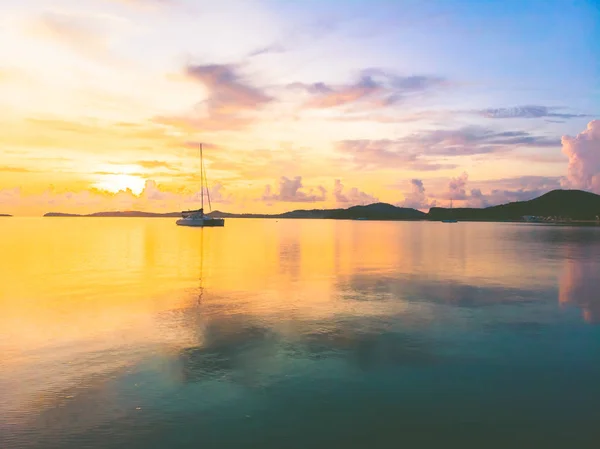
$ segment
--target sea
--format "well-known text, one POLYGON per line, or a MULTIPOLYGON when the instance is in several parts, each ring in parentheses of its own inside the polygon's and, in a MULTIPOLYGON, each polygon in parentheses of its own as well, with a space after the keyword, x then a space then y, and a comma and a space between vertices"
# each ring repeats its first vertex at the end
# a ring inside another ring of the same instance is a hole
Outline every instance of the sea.
POLYGON ((600 448, 600 229, 542 224, 244 219, 227 219, 224 228, 185 228, 166 218, 0 218, 0 449, 220 448, 300 449, 319 448, 600 448))

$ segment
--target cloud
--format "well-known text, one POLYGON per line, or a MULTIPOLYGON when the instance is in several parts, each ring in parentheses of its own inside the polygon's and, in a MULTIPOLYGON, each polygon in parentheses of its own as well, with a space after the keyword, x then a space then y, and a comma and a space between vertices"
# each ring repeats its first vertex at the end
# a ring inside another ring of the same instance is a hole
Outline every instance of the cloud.
POLYGON ((460 156, 512 151, 515 147, 557 147, 560 143, 559 139, 536 135, 523 131, 495 131, 488 128, 477 126, 469 126, 453 130, 441 129, 417 133, 400 140, 405 146, 409 144, 418 147, 425 155, 460 156))
POLYGON ((317 189, 318 193, 315 193, 312 188, 307 192, 302 191, 303 185, 301 176, 297 176, 292 179, 282 176, 279 182, 279 192, 275 193, 270 185, 267 185, 262 196, 262 200, 268 202, 278 201, 281 202, 311 202, 324 201, 326 198, 326 189, 320 185, 317 189))
POLYGON ((240 129, 247 127, 255 120, 255 111, 275 100, 262 90, 247 83, 238 73, 237 66, 231 65, 208 64, 210 65, 189 65, 186 69, 185 74, 187 78, 204 86, 207 91, 207 98, 198 104, 194 111, 189 114, 176 116, 160 116, 153 119, 157 123, 172 126, 190 131, 200 130, 209 131, 240 129))
POLYGON ((448 185, 448 195, 450 199, 457 200, 462 200, 467 199, 466 189, 466 185, 468 180, 468 174, 464 171, 460 176, 451 179, 448 185))
POLYGON ((281 45, 277 44, 273 44, 258 49, 254 51, 249 54, 250 57, 254 57, 266 54, 270 54, 283 53, 286 51, 286 48, 281 45))
POLYGON ((422 160, 418 160, 411 163, 407 168, 414 171, 433 171, 453 169, 458 167, 458 164, 442 163, 436 163, 422 160))
POLYGON ((376 197, 366 193, 354 187, 344 193, 344 186, 338 178, 334 182, 333 194, 336 202, 339 203, 355 205, 365 205, 375 203, 380 200, 376 197))
POLYGON ((397 167, 402 166, 408 169, 423 171, 430 171, 456 168, 458 166, 450 162, 428 159, 434 157, 451 157, 510 152, 519 147, 536 148, 558 147, 560 143, 559 139, 536 135, 523 131, 495 131, 487 128, 475 126, 470 126, 452 130, 441 129, 419 132, 397 139, 363 140, 348 140, 337 142, 336 146, 337 150, 349 157, 356 165, 367 169, 397 167))
POLYGON ((210 199, 212 203, 227 204, 231 204, 234 202, 234 198, 231 193, 227 193, 225 188, 222 183, 216 181, 209 190, 210 199))
POLYGON ((360 113, 348 113, 332 118, 334 120, 344 122, 358 122, 356 121, 396 124, 422 121, 429 122, 433 120, 448 121, 446 120, 451 119, 452 111, 442 110, 427 110, 408 112, 397 114, 399 113, 388 114, 390 113, 380 114, 375 113, 372 111, 368 110, 360 113))
POLYGON ((423 181, 420 179, 412 179, 410 182, 410 191, 406 196, 404 201, 396 205, 401 207, 412 208, 420 210, 426 210, 436 205, 436 201, 428 201, 426 194, 426 190, 423 181))
POLYGON ((510 157, 514 160, 518 160, 537 163, 554 164, 564 164, 565 160, 563 155, 557 154, 511 154, 510 157))
POLYGON ((547 191, 560 188, 560 177, 534 176, 528 175, 530 176, 522 176, 488 180, 472 182, 473 184, 480 188, 490 188, 511 191, 527 190, 534 191, 547 191))
POLYGON ((594 120, 588 123, 586 130, 579 133, 576 137, 562 136, 562 152, 567 156, 569 160, 567 176, 563 183, 564 187, 588 190, 596 193, 600 193, 600 120, 594 120))
POLYGON ((179 4, 179 0, 106 0, 114 3, 118 3, 141 8, 153 8, 160 7, 173 6, 179 4))
POLYGON ((27 71, 21 69, 16 67, 0 67, 0 86, 3 84, 14 83, 18 83, 29 80, 30 76, 27 71))
POLYGON ((445 84, 445 79, 438 77, 421 75, 401 76, 389 74, 380 69, 366 69, 361 72, 358 78, 354 83, 338 85, 328 85, 322 82, 310 84, 300 83, 294 83, 288 86, 294 89, 301 89, 312 96, 304 107, 321 109, 337 107, 359 102, 373 107, 384 107, 391 106, 402 101, 407 96, 427 91, 445 84))
POLYGON ((553 189, 543 189, 527 190, 522 188, 520 189, 514 190, 492 189, 488 194, 483 194, 480 189, 472 189, 468 204, 471 207, 486 207, 504 204, 511 202, 527 201, 538 197, 553 189))
MULTIPOLYGON (((42 214, 46 212, 89 213, 102 211, 135 210, 155 212, 175 212, 183 208, 197 207, 201 200, 201 190, 181 189, 177 191, 163 190, 155 180, 146 180, 140 195, 136 195, 129 189, 113 192, 93 188, 88 190, 59 192, 52 188, 37 194, 24 194, 20 188, 0 190, 0 203, 7 213, 34 214, 42 214)), ((216 204, 231 204, 235 202, 235 197, 226 191, 222 184, 217 182, 209 188, 211 203, 216 204)))
POLYGON ((459 201, 463 207, 486 207, 518 201, 526 201, 536 198, 549 191, 560 187, 559 177, 528 176, 472 182, 473 188, 468 187, 469 182, 467 173, 463 172, 460 176, 451 179, 448 184, 447 190, 438 195, 433 195, 438 199, 459 201))
POLYGON ((29 169, 24 167, 4 166, 0 166, 0 172, 21 173, 28 173, 33 171, 29 169))
POLYGON ((136 161, 134 164, 146 169, 163 168, 174 170, 173 166, 169 163, 165 161, 151 160, 139 160, 141 161, 136 161))
POLYGON ((187 67, 186 74, 191 78, 203 84, 208 90, 208 98, 206 102, 211 111, 220 114, 226 114, 240 110, 254 109, 272 101, 272 97, 270 97, 264 92, 245 83, 238 74, 235 66, 211 64, 212 65, 192 65, 187 67))
POLYGON ((274 173, 310 173, 313 178, 330 178, 332 174, 332 168, 333 164, 339 163, 339 158, 335 158, 328 154, 324 154, 303 146, 299 146, 291 142, 280 142, 279 145, 265 148, 253 148, 246 146, 237 148, 228 146, 222 150, 205 153, 205 159, 208 159, 210 164, 209 169, 211 173, 218 172, 218 179, 236 179, 245 184, 251 183, 255 180, 260 180, 272 178, 274 173))
POLYGON ((52 12, 46 12, 37 17, 30 25, 30 30, 33 34, 45 39, 50 39, 63 45, 85 56, 105 59, 110 57, 109 52, 109 38, 111 33, 109 29, 109 24, 104 16, 97 16, 74 14, 70 14, 54 11, 52 12))
POLYGON ((415 152, 404 145, 398 140, 383 139, 379 140, 349 140, 341 141, 336 143, 336 149, 344 155, 349 157, 352 162, 362 169, 401 168, 410 169, 420 171, 426 171, 448 169, 457 167, 456 165, 425 160, 421 159, 421 155, 415 152))
POLYGON ((387 166, 412 162, 417 159, 417 155, 413 153, 402 151, 398 151, 398 142, 393 140, 386 139, 376 140, 368 140, 347 140, 341 141, 336 144, 336 148, 343 153, 350 156, 355 163, 362 166, 387 166))
POLYGON ((565 119, 589 117, 585 114, 578 114, 568 113, 552 112, 563 108, 550 108, 545 106, 535 105, 527 105, 525 106, 519 106, 511 108, 493 108, 477 111, 481 115, 487 118, 499 119, 512 118, 543 118, 548 117, 552 118, 565 119))

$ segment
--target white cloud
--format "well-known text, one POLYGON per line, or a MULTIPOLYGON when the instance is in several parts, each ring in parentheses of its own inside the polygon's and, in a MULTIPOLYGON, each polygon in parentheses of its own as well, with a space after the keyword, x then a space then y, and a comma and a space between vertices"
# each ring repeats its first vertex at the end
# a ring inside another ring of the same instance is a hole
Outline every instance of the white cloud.
POLYGON ((562 151, 569 159, 568 172, 567 177, 563 182, 563 187, 588 190, 596 193, 600 193, 600 120, 595 120, 588 123, 586 130, 579 133, 576 137, 566 136, 562 136, 562 151))

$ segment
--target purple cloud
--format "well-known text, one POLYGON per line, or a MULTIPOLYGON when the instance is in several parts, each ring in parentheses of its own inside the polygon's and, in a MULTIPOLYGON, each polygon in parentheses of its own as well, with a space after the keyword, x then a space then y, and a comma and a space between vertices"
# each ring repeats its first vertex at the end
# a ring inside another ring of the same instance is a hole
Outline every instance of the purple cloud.
POLYGON ((412 208, 420 210, 426 210, 436 205, 436 200, 429 201, 427 197, 426 192, 423 181, 420 179, 412 179, 410 182, 410 191, 406 196, 404 201, 396 205, 403 207, 412 208))
POLYGON ((430 171, 456 168, 455 164, 436 162, 429 161, 421 158, 420 155, 408 149, 397 141, 386 139, 380 140, 351 140, 341 141, 336 144, 336 149, 344 155, 349 157, 352 162, 363 169, 374 169, 396 167, 400 167, 417 171, 430 171))
POLYGON ((209 107, 213 112, 222 113, 228 113, 237 111, 241 109, 253 109, 261 106, 273 100, 274 99, 259 89, 251 86, 245 83, 238 74, 235 66, 211 64, 212 65, 191 65, 187 67, 186 74, 193 79, 203 84, 207 89, 209 93, 209 97, 207 103, 209 107))
POLYGON ((435 196, 440 199, 449 200, 451 199, 462 202, 462 206, 479 208, 493 206, 518 201, 526 201, 540 196, 543 194, 560 187, 560 178, 556 177, 530 176, 481 181, 474 182, 473 188, 469 188, 468 174, 466 172, 449 181, 447 191, 435 196))
POLYGON ((402 166, 407 169, 427 171, 456 168, 456 164, 447 162, 433 161, 425 158, 441 156, 447 157, 464 156, 510 152, 520 147, 535 148, 558 147, 560 143, 558 139, 536 135, 523 131, 494 131, 490 129, 476 126, 472 126, 453 130, 447 130, 443 129, 419 132, 397 139, 365 140, 345 140, 337 143, 337 150, 349 157, 356 164, 363 168, 380 168, 394 166, 402 166))
POLYGON ((262 90, 246 83, 238 73, 236 66, 212 64, 209 65, 191 65, 186 68, 185 74, 188 78, 204 85, 207 91, 207 98, 198 104, 195 111, 177 116, 164 116, 156 117, 154 121, 161 124, 192 131, 198 130, 213 131, 239 129, 245 128, 256 119, 254 112, 274 100, 262 90))
POLYGON ((326 198, 326 189, 320 185, 317 189, 318 193, 315 193, 313 188, 306 192, 302 191, 303 185, 301 176, 297 176, 292 179, 282 176, 279 182, 279 193, 274 192, 271 186, 267 185, 261 199, 267 202, 279 201, 280 202, 313 202, 324 201, 326 198))
POLYGON ((551 118, 566 119, 588 117, 586 114, 578 114, 568 113, 552 112, 554 111, 562 109, 557 107, 551 108, 545 106, 535 105, 527 105, 508 108, 492 108, 476 111, 481 115, 487 118, 499 119, 514 118, 551 118))
POLYGON ((354 83, 338 85, 327 85, 321 82, 311 84, 299 83, 293 83, 289 87, 304 90, 312 96, 305 106, 309 108, 323 109, 358 103, 372 107, 385 107, 393 105, 399 102, 409 95, 424 92, 443 85, 447 82, 440 77, 422 75, 400 76, 388 73, 380 69, 368 69, 362 71, 354 83))
POLYGON ((338 178, 334 182, 334 187, 333 191, 334 197, 337 203, 349 204, 356 205, 363 205, 375 203, 380 200, 376 197, 366 193, 354 187, 344 192, 344 186, 338 178))

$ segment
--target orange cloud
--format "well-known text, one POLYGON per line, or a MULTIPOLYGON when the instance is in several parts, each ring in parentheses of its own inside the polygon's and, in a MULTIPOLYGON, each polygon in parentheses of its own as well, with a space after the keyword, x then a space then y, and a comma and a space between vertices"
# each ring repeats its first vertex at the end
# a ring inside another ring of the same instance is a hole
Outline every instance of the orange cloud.
MULTIPOLYGON (((137 195, 131 188, 125 188, 114 192, 104 189, 94 188, 77 191, 59 191, 51 188, 37 194, 26 194, 20 188, 16 188, 0 190, 0 204, 6 212, 16 215, 40 215, 46 212, 59 212, 84 214, 102 211, 135 210, 154 212, 172 212, 197 206, 201 201, 201 190, 184 189, 174 192, 162 188, 153 180, 141 181, 143 186, 137 195)), ((211 184, 209 192, 212 204, 233 204, 236 200, 233 194, 229 192, 220 182, 211 184)))
POLYGON ((129 153, 137 153, 139 158, 140 152, 158 152, 161 147, 172 147, 181 145, 181 136, 165 127, 151 122, 134 124, 125 127, 108 121, 87 119, 77 120, 68 120, 52 118, 39 118, 32 117, 21 120, 10 120, 10 126, 3 127, 3 134, 0 138, 0 142, 3 146, 22 150, 43 148, 47 150, 57 151, 61 155, 70 151, 82 154, 101 154, 109 157, 113 154, 123 155, 129 153))
POLYGON ((29 169, 24 167, 1 166, 0 166, 0 172, 19 173, 28 173, 33 171, 29 169))
POLYGON ((100 16, 71 14, 55 11, 43 13, 30 23, 29 29, 32 34, 45 40, 49 39, 62 45, 86 57, 103 58, 110 58, 109 51, 110 33, 106 19, 100 16))

